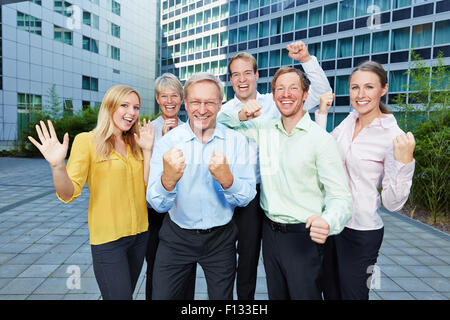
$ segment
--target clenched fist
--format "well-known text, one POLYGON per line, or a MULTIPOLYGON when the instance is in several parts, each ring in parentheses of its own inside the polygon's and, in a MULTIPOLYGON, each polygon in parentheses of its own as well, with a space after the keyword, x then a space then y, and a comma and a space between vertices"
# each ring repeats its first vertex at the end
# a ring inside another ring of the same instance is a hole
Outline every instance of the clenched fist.
POLYGON ((163 172, 161 177, 161 181, 163 186, 166 190, 171 191, 175 188, 176 184, 182 176, 184 172, 186 165, 184 156, 181 150, 171 147, 163 156, 163 172))
POLYGON ((335 97, 334 93, 330 91, 331 92, 324 93, 324 94, 320 96, 320 106, 319 113, 322 114, 327 114, 333 103, 334 97, 335 97))
POLYGON ((310 236, 313 241, 317 243, 321 244, 325 243, 330 231, 330 227, 326 221, 326 220, 321 217, 316 215, 311 215, 306 221, 306 229, 310 228, 310 236))
POLYGON ((393 141, 394 158, 397 161, 404 164, 410 163, 413 159, 413 154, 415 147, 415 140, 413 135, 410 131, 408 133, 397 136, 393 141))
POLYGON ((225 156, 219 152, 214 152, 210 160, 209 166, 209 170, 214 179, 220 183, 225 190, 231 187, 233 183, 233 176, 230 169, 225 156))
POLYGON ((311 60, 311 56, 310 55, 307 47, 303 41, 298 41, 290 44, 286 46, 286 48, 289 52, 288 53, 289 57, 302 63, 305 63, 311 60))
POLYGON ((253 100, 248 100, 247 102, 238 114, 240 122, 241 121, 246 121, 257 117, 262 114, 261 113, 260 111, 262 107, 261 106, 257 101, 252 99, 253 100))
POLYGON ((174 119, 170 118, 164 121, 164 125, 162 129, 162 135, 164 136, 167 132, 176 127, 177 127, 178 123, 178 119, 174 119))

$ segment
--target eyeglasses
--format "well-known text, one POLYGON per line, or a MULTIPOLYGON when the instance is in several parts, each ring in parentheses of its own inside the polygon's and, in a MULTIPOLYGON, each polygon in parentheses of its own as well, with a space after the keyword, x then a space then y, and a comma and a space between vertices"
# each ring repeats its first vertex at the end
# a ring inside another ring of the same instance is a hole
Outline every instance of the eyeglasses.
POLYGON ((217 101, 205 101, 191 100, 187 100, 188 103, 191 107, 198 108, 203 104, 207 107, 215 107, 217 106, 219 102, 217 101))

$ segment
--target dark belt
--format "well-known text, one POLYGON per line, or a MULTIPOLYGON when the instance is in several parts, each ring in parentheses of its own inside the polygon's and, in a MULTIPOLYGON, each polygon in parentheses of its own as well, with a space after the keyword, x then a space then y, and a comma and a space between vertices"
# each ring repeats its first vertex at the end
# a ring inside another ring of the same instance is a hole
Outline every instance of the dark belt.
POLYGON ((305 228, 306 224, 304 223, 298 223, 288 224, 278 223, 273 221, 265 215, 264 214, 265 219, 264 219, 268 224, 272 230, 272 231, 286 233, 290 232, 295 233, 305 233, 310 232, 308 231, 310 230, 305 228))
POLYGON ((196 234, 208 234, 216 230, 227 227, 229 225, 232 223, 232 219, 230 222, 224 225, 218 226, 213 227, 208 229, 182 229, 196 234))

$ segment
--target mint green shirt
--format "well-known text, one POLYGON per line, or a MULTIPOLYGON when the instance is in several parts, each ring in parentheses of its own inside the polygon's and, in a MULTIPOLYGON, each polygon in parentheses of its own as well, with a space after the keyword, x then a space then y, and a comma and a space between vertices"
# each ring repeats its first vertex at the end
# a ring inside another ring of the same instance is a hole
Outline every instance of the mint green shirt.
POLYGON ((229 127, 238 131, 257 143, 259 150, 259 162, 261 177, 261 191, 260 204, 265 213, 271 220, 281 223, 305 223, 308 217, 315 214, 321 216, 326 220, 330 227, 330 235, 341 233, 352 213, 352 199, 337 143, 333 137, 311 120, 308 112, 304 111, 304 115, 290 134, 286 132, 280 118, 266 119, 256 119, 241 122, 238 118, 237 111, 224 111, 218 116, 218 121, 229 127))

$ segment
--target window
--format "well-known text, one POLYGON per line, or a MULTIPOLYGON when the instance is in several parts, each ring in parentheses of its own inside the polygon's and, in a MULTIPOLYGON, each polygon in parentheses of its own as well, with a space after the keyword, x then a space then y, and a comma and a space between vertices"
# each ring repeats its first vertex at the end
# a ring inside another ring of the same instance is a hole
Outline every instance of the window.
POLYGON ((258 38, 258 25, 256 22, 255 24, 249 25, 249 29, 248 38, 250 40, 254 40, 258 38))
POLYGON ((350 38, 339 39, 338 46, 338 58, 347 57, 351 56, 352 54, 352 45, 353 39, 352 37, 348 37, 350 38))
POLYGON ((54 25, 54 40, 62 42, 68 44, 68 45, 72 45, 73 43, 72 39, 73 37, 72 31, 54 25))
POLYGON ((214 34, 212 35, 211 36, 211 49, 213 49, 218 48, 219 42, 219 34, 214 34))
POLYGON ((72 4, 66 1, 60 1, 54 0, 54 11, 58 13, 62 14, 68 17, 70 17, 72 14, 72 4))
POLYGON ((82 45, 83 49, 94 53, 98 53, 98 40, 93 39, 85 36, 83 36, 83 43, 82 45))
POLYGON ((303 29, 307 27, 307 11, 302 11, 304 12, 298 12, 296 13, 295 22, 295 29, 298 30, 303 29))
POLYGON ((354 14, 354 1, 352 0, 345 0, 340 2, 339 11, 340 9, 339 20, 344 20, 348 19, 353 18, 354 14))
POLYGON ((406 91, 406 86, 408 82, 408 77, 406 71, 407 70, 400 70, 396 71, 390 71, 389 76, 389 91, 392 92, 402 92, 406 91))
POLYGON ((333 4, 331 4, 324 7, 324 24, 326 24, 334 22, 337 20, 337 3, 333 4))
POLYGON ((258 68, 267 68, 268 66, 268 52, 262 52, 258 54, 258 68))
POLYGON ((41 35, 42 31, 42 23, 41 19, 36 18, 32 16, 22 13, 18 11, 17 14, 17 27, 22 30, 40 35, 41 35))
POLYGON ((399 50, 408 49, 409 47, 409 40, 410 34, 409 27, 404 27, 406 28, 403 28, 392 30, 391 46, 391 50, 396 51, 394 50, 399 50))
POLYGON ((400 8, 408 6, 411 6, 411 0, 394 0, 393 3, 394 10, 395 9, 400 8))
POLYGON ((110 23, 110 31, 111 35, 116 36, 114 37, 120 38, 120 26, 117 25, 111 22, 110 23))
POLYGON ((17 96, 17 105, 18 111, 19 113, 23 113, 27 112, 31 109, 41 109, 42 107, 42 96, 40 95, 18 93, 17 96))
POLYGON ((203 50, 209 50, 210 48, 210 36, 206 36, 208 37, 204 37, 203 40, 203 50))
POLYGON ((309 27, 313 27, 321 24, 322 22, 322 7, 318 7, 318 8, 311 9, 309 13, 309 27))
POLYGON ((380 9, 380 13, 381 12, 387 11, 391 9, 391 1, 381 0, 374 0, 374 6, 375 6, 380 9))
POLYGON ((270 51, 270 56, 269 65, 271 68, 275 67, 279 67, 280 65, 280 50, 272 50, 274 51, 270 51))
POLYGON ((373 33, 372 44, 372 53, 376 53, 388 51, 389 41, 389 31, 383 31, 381 32, 373 33))
POLYGON ((289 52, 286 49, 282 49, 281 65, 283 66, 287 66, 292 65, 292 60, 289 56, 289 52))
POLYGON ((271 20, 270 34, 271 36, 276 35, 281 33, 281 17, 277 18, 271 20))
POLYGON ((87 90, 94 91, 98 91, 98 79, 96 78, 85 76, 83 74, 82 79, 82 89, 87 90))
POLYGON ((348 95, 349 93, 349 82, 348 84, 349 76, 347 75, 343 76, 337 76, 336 79, 336 94, 339 95, 348 95))
POLYGON ((318 60, 321 60, 321 44, 320 42, 318 43, 308 44, 308 50, 310 54, 311 55, 315 56, 318 60))
POLYGON ((324 60, 331 59, 335 59, 336 57, 336 40, 330 40, 332 41, 327 41, 323 42, 322 55, 322 59, 324 60))
POLYGON ((366 34, 364 35, 356 36, 355 38, 354 51, 354 56, 368 54, 370 53, 370 34, 366 34))
POLYGON ((420 47, 429 46, 431 45, 432 37, 432 27, 431 22, 430 24, 426 24, 422 25, 414 26, 412 32, 412 48, 416 48, 420 47))
POLYGON ((237 29, 234 29, 229 31, 229 45, 232 45, 237 43, 237 29))
POLYGON ((223 46, 227 46, 228 44, 228 33, 227 31, 220 33, 220 44, 221 48, 223 46))
POLYGON ((34 3, 38 5, 42 5, 42 1, 40 0, 32 0, 32 3, 34 3))
POLYGON ((283 17, 283 33, 290 32, 294 30, 294 15, 292 14, 283 17))
POLYGON ((262 38, 267 37, 269 34, 269 21, 261 21, 259 25, 259 37, 262 38))
POLYGON ((96 15, 87 11, 83 11, 83 23, 86 25, 91 26, 96 29, 99 29, 99 17, 96 15))
POLYGON ((72 99, 64 99, 63 106, 63 113, 65 114, 72 115, 73 113, 73 104, 72 99))
POLYGON ((228 5, 228 3, 225 3, 221 5, 221 11, 220 15, 221 19, 225 18, 229 16, 228 5))
POLYGON ((239 13, 242 13, 248 11, 248 0, 240 0, 239 3, 239 13))
POLYGON ((445 20, 447 21, 442 21, 436 22, 435 27, 435 34, 434 41, 435 45, 445 44, 450 42, 450 39, 448 35, 450 34, 450 20, 445 20))
POLYGON ((243 42, 247 41, 247 26, 246 26, 239 28, 239 33, 238 38, 239 42, 243 42))
POLYGON ((369 14, 367 11, 370 5, 371 7, 372 3, 372 0, 356 0, 356 17, 368 15, 369 14))
POLYGON ((111 0, 111 11, 117 15, 119 15, 120 17, 121 11, 120 13, 121 8, 120 7, 120 3, 114 0, 111 0))
POLYGON ((232 16, 238 14, 238 0, 230 0, 229 3, 229 15, 232 16))

